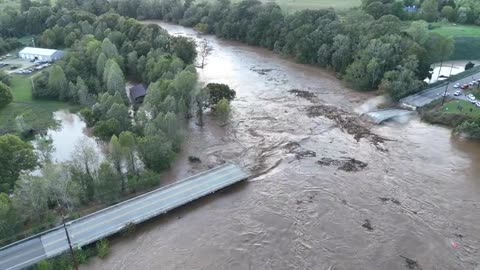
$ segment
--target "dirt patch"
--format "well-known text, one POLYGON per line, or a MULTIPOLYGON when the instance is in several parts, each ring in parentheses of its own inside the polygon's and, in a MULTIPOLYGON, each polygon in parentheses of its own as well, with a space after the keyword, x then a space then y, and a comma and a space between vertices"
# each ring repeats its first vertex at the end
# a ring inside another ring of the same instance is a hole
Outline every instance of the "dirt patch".
POLYGON ((422 268, 418 263, 418 262, 412 259, 400 255, 400 257, 404 259, 408 268, 408 269, 415 270, 422 270, 422 268))
POLYGON ((313 93, 308 91, 296 89, 291 89, 293 90, 289 90, 288 92, 297 96, 308 100, 312 102, 318 102, 318 100, 316 94, 313 93))
POLYGON ((364 138, 370 141, 376 148, 376 149, 384 152, 389 151, 382 145, 389 140, 371 132, 369 127, 369 123, 364 121, 359 117, 336 107, 325 105, 315 105, 307 108, 307 115, 310 117, 314 117, 323 116, 329 119, 334 121, 342 131, 346 132, 354 137, 357 142, 364 138))
POLYGON ((336 160, 335 159, 327 158, 323 158, 316 163, 322 166, 336 166, 338 170, 341 170, 349 172, 355 172, 360 171, 366 168, 368 165, 367 163, 357 160, 353 158, 344 158, 336 160))

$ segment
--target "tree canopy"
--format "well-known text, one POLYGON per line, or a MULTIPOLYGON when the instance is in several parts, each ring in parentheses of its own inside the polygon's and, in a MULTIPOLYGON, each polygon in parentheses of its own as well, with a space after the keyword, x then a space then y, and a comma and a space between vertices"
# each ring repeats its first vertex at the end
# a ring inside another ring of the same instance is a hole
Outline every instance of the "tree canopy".
POLYGON ((34 169, 37 165, 37 157, 33 150, 33 146, 30 144, 13 135, 4 135, 0 137, 0 164, 3 164, 0 167, 0 191, 7 191, 11 189, 21 173, 27 171, 34 169))

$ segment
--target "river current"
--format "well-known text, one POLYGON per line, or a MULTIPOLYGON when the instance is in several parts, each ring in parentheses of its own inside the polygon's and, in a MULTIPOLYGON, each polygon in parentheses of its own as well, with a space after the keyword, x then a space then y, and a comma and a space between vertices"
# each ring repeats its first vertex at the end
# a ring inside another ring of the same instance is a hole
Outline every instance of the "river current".
POLYGON ((204 69, 197 69, 202 83, 215 82, 228 84, 237 91, 229 124, 222 127, 213 116, 206 116, 206 124, 202 129, 191 122, 184 147, 173 168, 163 176, 164 182, 180 179, 227 161, 238 163, 253 172, 252 179, 178 209, 138 227, 134 234, 113 239, 110 255, 103 260, 96 258, 81 269, 279 269, 480 269, 480 143, 453 137, 449 129, 428 124, 414 118, 402 123, 392 122, 377 127, 364 121, 355 114, 378 99, 371 94, 355 92, 347 87, 333 75, 321 69, 296 63, 266 50, 208 36, 199 36, 191 29, 161 22, 162 26, 174 35, 190 36, 195 39, 206 38, 214 49, 204 69), (188 155, 198 156, 203 162, 196 164, 188 163, 188 155))

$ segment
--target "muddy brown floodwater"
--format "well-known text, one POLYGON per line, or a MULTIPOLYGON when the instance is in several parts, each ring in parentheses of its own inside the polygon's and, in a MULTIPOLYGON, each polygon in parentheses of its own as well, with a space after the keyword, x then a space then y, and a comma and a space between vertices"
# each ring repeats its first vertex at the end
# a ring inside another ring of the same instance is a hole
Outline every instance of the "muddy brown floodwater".
MULTIPOLYGON (((230 124, 222 129, 213 118, 208 118, 206 127, 201 129, 192 124, 185 148, 173 169, 165 175, 165 179, 179 179, 224 161, 231 161, 243 165, 257 175, 249 181, 183 207, 140 226, 134 235, 113 239, 111 253, 105 260, 95 259, 82 269, 367 269, 480 269, 480 144, 452 137, 450 130, 413 119, 405 124, 391 123, 381 126, 371 126, 352 113, 372 96, 350 90, 332 75, 317 68, 297 64, 265 50, 206 36, 214 49, 206 67, 198 72, 202 81, 227 83, 237 91, 230 124), (200 156, 202 163, 188 163, 188 155, 200 156)), ((171 34, 198 37, 191 29, 160 22, 171 34)))

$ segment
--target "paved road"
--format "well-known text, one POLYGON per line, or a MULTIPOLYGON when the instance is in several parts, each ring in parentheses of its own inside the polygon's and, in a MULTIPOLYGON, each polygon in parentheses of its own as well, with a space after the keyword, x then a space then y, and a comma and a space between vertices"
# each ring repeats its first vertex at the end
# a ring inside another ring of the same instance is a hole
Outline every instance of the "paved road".
MULTIPOLYGON (((71 222, 67 225, 73 245, 79 247, 89 244, 121 230, 128 224, 133 223, 137 224, 216 191, 247 178, 248 174, 236 165, 227 164, 215 169, 204 172, 181 181, 134 198, 71 222)), ((0 270, 14 270, 21 269, 44 259, 53 257, 68 250, 68 245, 63 227, 59 227, 23 242, 10 245, 0 250, 0 270)))
MULTIPOLYGON (((400 105, 401 104, 406 107, 419 108, 427 105, 437 99, 442 98, 442 94, 443 94, 447 85, 441 85, 431 89, 405 98, 400 101, 400 105)), ((456 89, 453 87, 456 83, 463 84, 467 84, 474 79, 480 79, 480 72, 476 73, 463 79, 458 80, 450 83, 448 87, 447 92, 452 96, 455 91, 460 89, 456 89)), ((475 84, 474 88, 478 87, 475 84)))

